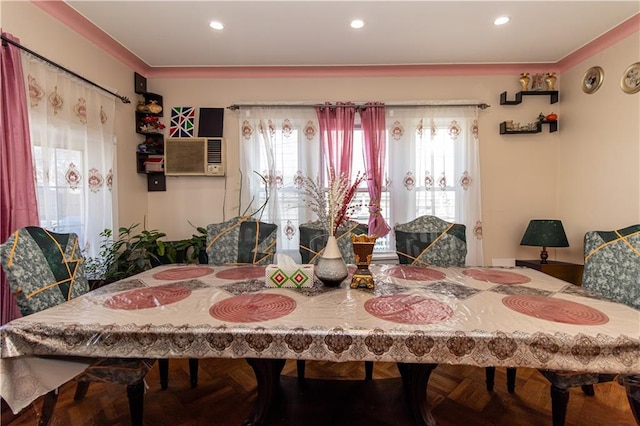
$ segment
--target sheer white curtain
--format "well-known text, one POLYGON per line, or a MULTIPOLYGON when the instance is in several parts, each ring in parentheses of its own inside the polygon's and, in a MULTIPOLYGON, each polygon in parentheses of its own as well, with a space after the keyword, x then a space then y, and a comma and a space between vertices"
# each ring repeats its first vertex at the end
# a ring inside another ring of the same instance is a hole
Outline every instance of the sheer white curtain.
POLYGON ((74 232, 78 234, 86 256, 97 256, 99 251, 100 232, 106 228, 112 228, 112 187, 113 177, 115 98, 45 63, 26 53, 23 57, 23 67, 29 106, 29 122, 34 162, 40 226, 56 232, 74 232))
POLYGON ((306 208, 303 187, 303 177, 308 176, 314 179, 320 175, 320 145, 318 120, 314 109, 307 107, 293 108, 277 108, 266 107, 244 109, 239 112, 239 130, 241 142, 241 168, 243 175, 240 214, 248 208, 248 214, 253 214, 266 202, 266 208, 254 217, 278 225, 278 251, 299 259, 299 225, 315 219, 306 208), (265 200, 265 184, 264 177, 269 198, 265 200))
POLYGON ((390 216, 393 224, 408 222, 422 215, 434 215, 448 221, 464 224, 467 229, 466 237, 468 250, 466 264, 473 266, 483 265, 478 126, 476 107, 425 106, 417 107, 387 108, 387 121, 389 153, 389 191, 393 200, 390 206, 390 216))

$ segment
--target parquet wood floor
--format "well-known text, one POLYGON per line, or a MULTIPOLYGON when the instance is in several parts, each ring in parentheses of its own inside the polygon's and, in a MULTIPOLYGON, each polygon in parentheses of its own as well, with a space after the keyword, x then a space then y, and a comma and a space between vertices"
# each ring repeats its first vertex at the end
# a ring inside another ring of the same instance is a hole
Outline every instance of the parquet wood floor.
MULTIPOLYGON (((319 383, 320 387, 300 386, 295 379, 296 371, 295 362, 289 360, 283 372, 283 387, 292 391, 274 408, 273 425, 393 425, 404 426, 412 423, 407 416, 401 393, 395 392, 399 374, 394 363, 376 363, 374 373, 376 384, 372 387, 360 382, 364 375, 364 363, 307 362, 306 376, 310 383, 319 383), (334 391, 330 384, 313 378, 351 379, 352 387, 347 387, 347 393, 334 391), (362 407, 348 417, 354 406, 362 407)), ((551 405, 548 382, 535 370, 520 368, 517 372, 516 392, 510 395, 506 390, 506 375, 504 369, 497 368, 495 391, 490 393, 485 388, 483 368, 441 365, 431 375, 427 397, 434 416, 441 426, 507 425, 512 426, 551 425, 551 405)), ((241 425, 243 420, 251 411, 257 395, 253 371, 244 360, 209 359, 200 361, 199 384, 195 390, 190 388, 187 360, 170 360, 169 390, 160 390, 157 366, 147 376, 148 389, 145 397, 144 416, 146 425, 224 425, 241 425)), ((95 426, 130 425, 125 387, 116 385, 91 384, 86 397, 80 402, 73 401, 75 383, 63 384, 51 425, 95 426)), ((579 389, 571 390, 566 426, 595 425, 635 426, 623 387, 614 382, 596 385, 596 396, 586 397, 579 389)), ((42 398, 15 416, 3 405, 1 425, 10 426, 35 425, 41 406, 42 398)))

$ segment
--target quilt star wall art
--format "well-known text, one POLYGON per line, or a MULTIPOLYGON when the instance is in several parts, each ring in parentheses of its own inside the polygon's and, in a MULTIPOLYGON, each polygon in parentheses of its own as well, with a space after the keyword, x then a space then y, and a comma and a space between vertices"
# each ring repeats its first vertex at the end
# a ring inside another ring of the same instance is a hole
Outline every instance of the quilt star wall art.
POLYGON ((181 137, 188 138, 193 137, 194 129, 195 107, 173 107, 171 111, 170 137, 181 137))

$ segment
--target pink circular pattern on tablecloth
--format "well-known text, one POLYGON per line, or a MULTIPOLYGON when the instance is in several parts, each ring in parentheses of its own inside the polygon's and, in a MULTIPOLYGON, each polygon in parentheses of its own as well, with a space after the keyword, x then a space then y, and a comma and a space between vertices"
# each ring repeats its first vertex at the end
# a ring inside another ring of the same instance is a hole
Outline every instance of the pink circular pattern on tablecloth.
POLYGON ((426 267, 422 267, 405 265, 395 266, 388 270, 388 276, 401 279, 409 280, 432 281, 441 280, 445 278, 447 275, 440 271, 426 267))
POLYGON ((506 307, 522 314, 541 319, 556 322, 575 325, 599 325, 606 324, 609 320, 608 316, 604 313, 596 309, 583 304, 566 300, 546 297, 537 295, 512 295, 503 298, 502 302, 506 307))
POLYGON ((432 298, 428 298, 418 295, 403 295, 399 294, 376 297, 368 300, 365 304, 365 309, 372 315, 378 318, 393 322, 405 324, 431 324, 447 320, 453 315, 453 309, 444 303, 432 298))
POLYGON ((223 270, 216 273, 217 278, 233 280, 255 279, 260 278, 265 278, 265 266, 253 266, 245 266, 223 270))
POLYGON ((492 283, 510 285, 522 284, 530 282, 530 278, 524 275, 508 271, 496 269, 465 269, 463 274, 479 281, 484 281, 492 283))
POLYGON ((223 300, 212 305, 209 311, 210 315, 215 318, 224 321, 243 323, 267 321, 279 318, 287 315, 294 311, 297 305, 294 299, 287 296, 276 294, 244 294, 223 300))
POLYGON ((199 266, 195 267, 180 267, 168 269, 154 274, 152 278, 159 280, 169 280, 173 281, 180 280, 186 280, 193 279, 205 276, 210 274, 214 272, 214 268, 203 266, 199 266))
POLYGON ((105 307, 113 309, 132 310, 153 308, 174 303, 184 299, 191 295, 191 290, 178 285, 162 285, 164 286, 142 288, 130 290, 113 296, 104 302, 105 307))

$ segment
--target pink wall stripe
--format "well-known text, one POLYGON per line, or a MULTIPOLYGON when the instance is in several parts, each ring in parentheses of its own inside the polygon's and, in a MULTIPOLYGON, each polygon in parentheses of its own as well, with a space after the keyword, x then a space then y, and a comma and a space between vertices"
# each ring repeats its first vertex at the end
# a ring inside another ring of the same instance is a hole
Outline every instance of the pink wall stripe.
POLYGON ((634 34, 637 34, 640 30, 640 12, 619 25, 595 40, 572 53, 558 62, 557 66, 560 72, 564 72, 570 69, 616 43, 634 34))
POLYGON ((402 77, 493 75, 509 75, 518 74, 525 70, 532 73, 554 71, 560 73, 568 70, 619 41, 640 31, 640 13, 635 15, 615 28, 556 63, 514 64, 459 64, 423 65, 361 66, 273 67, 151 67, 114 40, 61 0, 31 0, 39 7, 140 74, 150 78, 319 78, 342 77, 402 77))
MULTIPOLYGON (((51 0, 41 1, 31 0, 34 4, 78 33, 89 41, 93 43, 133 70, 143 75, 148 74, 150 67, 144 62, 92 23, 61 0, 51 0)), ((37 52, 42 54, 46 57, 46 53, 37 52)))

